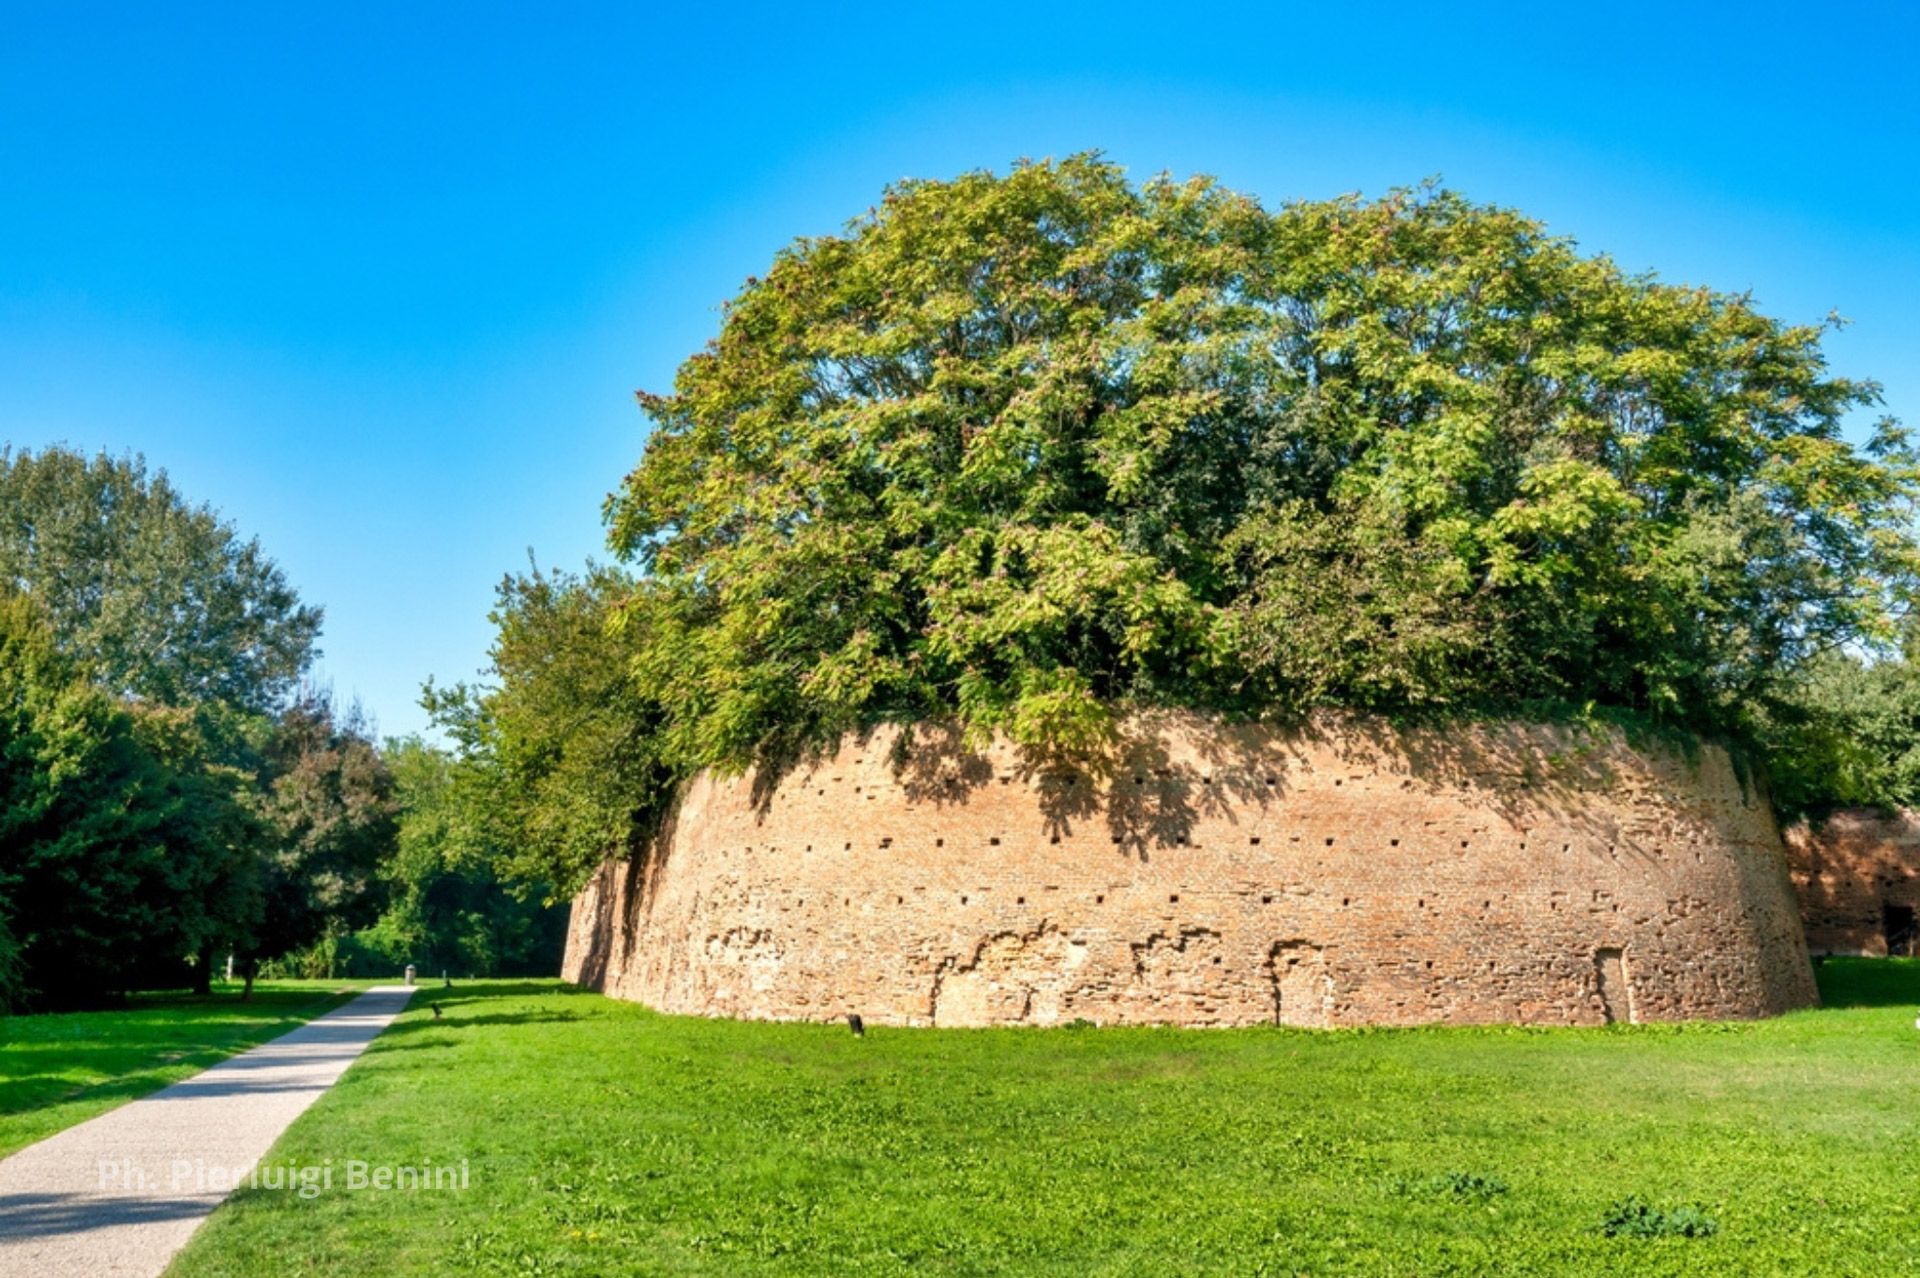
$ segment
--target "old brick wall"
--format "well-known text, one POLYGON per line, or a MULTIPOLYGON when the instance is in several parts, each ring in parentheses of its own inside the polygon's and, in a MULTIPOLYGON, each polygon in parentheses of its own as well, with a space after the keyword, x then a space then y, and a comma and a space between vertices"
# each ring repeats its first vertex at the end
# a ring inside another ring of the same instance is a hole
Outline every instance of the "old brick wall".
POLYGON ((1786 831, 1786 848, 1809 948, 1819 954, 1887 955, 1888 906, 1920 912, 1920 814, 1911 811, 1843 810, 1814 825, 1800 824, 1786 831))
POLYGON ((1102 773, 1032 769, 1008 744, 971 754, 940 730, 881 731, 777 777, 698 777, 688 783, 648 861, 607 865, 576 903, 565 968, 568 978, 666 1011, 759 1018, 830 1018, 857 1011, 870 1022, 927 1025, 1114 1023, 1353 1025, 1452 1022, 1565 1023, 1763 1016, 1816 1001, 1778 834, 1765 800, 1745 792, 1723 751, 1636 753, 1616 735, 1517 725, 1414 732, 1355 723, 1288 733, 1169 715, 1130 722, 1119 766, 1102 773))

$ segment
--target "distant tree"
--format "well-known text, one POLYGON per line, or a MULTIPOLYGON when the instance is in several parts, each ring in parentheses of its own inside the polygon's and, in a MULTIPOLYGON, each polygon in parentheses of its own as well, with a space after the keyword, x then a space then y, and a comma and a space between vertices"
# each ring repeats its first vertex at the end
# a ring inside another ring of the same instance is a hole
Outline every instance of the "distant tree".
POLYGON ((658 709, 638 691, 633 668, 638 633, 619 609, 635 588, 632 580, 616 570, 594 567, 581 576, 536 570, 502 581, 491 618, 497 629, 485 684, 425 689, 423 703, 458 750, 448 783, 449 845, 488 857, 507 881, 548 885, 558 896, 569 896, 602 860, 640 848, 672 780, 662 761, 658 709))
POLYGON ((558 971, 566 919, 566 908, 548 903, 549 885, 503 878, 499 869, 514 858, 489 842, 498 825, 480 788, 463 783, 463 763, 448 751, 414 737, 388 742, 384 754, 392 771, 401 818, 396 851, 381 867, 388 903, 377 923, 343 940, 334 953, 336 965, 350 974, 396 970, 412 962, 431 972, 448 971, 475 976, 550 975, 558 971))
POLYGON ((76 657, 109 691, 170 705, 221 703, 259 714, 278 708, 314 657, 321 610, 304 605, 254 540, 243 540, 208 507, 192 505, 173 488, 164 471, 150 473, 139 457, 85 456, 59 447, 35 452, 0 450, 0 581, 33 597, 45 611, 63 650, 76 657))
POLYGON ((1839 807, 1920 808, 1920 630, 1909 629, 1902 653, 1871 660, 1842 650, 1826 654, 1798 671, 1787 696, 1771 708, 1764 734, 1772 761, 1773 797, 1783 816, 1820 816, 1839 807))
MULTIPOLYGON (((1841 436, 1843 418, 1877 399, 1875 386, 1830 375, 1815 327, 1780 324, 1740 296, 1666 285, 1580 252, 1523 216, 1431 188, 1268 209, 1205 180, 1129 183, 1112 164, 1079 158, 898 186, 844 234, 797 241, 727 306, 718 340, 681 366, 671 394, 640 397, 655 426, 641 461, 608 504, 612 545, 643 571, 621 608, 632 658, 632 755, 680 775, 703 765, 741 766, 876 720, 945 717, 1043 749, 1097 747, 1128 702, 1288 716, 1321 707, 1456 712, 1596 701, 1709 732, 1752 736, 1796 669, 1843 644, 1884 650, 1920 576, 1912 523, 1919 471, 1903 431, 1883 420, 1863 450, 1841 436)), ((522 698, 546 673, 526 661, 504 669, 501 697, 522 698)))
POLYGON ((380 865, 392 854, 399 817, 393 778, 357 708, 340 715, 328 695, 310 689, 302 692, 275 720, 262 747, 260 817, 266 830, 259 861, 261 919, 238 951, 248 995, 261 962, 311 945, 322 938, 370 924, 383 904, 379 889, 380 865))

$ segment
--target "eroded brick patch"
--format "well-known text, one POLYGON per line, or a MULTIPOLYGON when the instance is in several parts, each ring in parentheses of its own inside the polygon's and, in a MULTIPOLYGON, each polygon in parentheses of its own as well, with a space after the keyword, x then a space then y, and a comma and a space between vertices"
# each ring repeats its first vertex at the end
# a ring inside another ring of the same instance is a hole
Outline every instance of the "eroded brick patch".
POLYGON ((1763 797, 1745 792, 1723 751, 1637 753, 1616 735, 1518 724, 1419 732, 1356 724, 1288 733, 1167 715, 1131 722, 1121 764, 1106 771, 1034 767, 1006 742, 972 754, 941 730, 881 730, 774 778, 700 776, 685 785, 659 844, 642 864, 608 863, 576 903, 565 968, 568 978, 666 1011, 770 1019, 825 1019, 857 1011, 870 1023, 945 1025, 1112 1023, 1337 1025, 1502 1022, 1569 1024, 1768 1015, 1816 1001, 1779 833, 1763 797))

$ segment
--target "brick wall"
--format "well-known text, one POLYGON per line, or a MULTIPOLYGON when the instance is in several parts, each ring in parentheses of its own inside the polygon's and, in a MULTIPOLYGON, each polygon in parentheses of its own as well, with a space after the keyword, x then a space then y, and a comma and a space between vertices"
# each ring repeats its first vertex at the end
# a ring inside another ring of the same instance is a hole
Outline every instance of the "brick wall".
MULTIPOLYGON (((1814 826, 1800 825, 1785 832, 1788 857, 1809 948, 1819 954, 1887 955, 1889 923, 1899 943, 1900 908, 1920 913, 1920 813, 1845 809, 1814 826)), ((1910 940, 1902 949, 1913 950, 1910 940)))
POLYGON ((1131 721, 1118 765, 1103 772, 1033 769, 1006 743, 972 754, 941 730, 881 731, 777 777, 697 777, 686 785, 657 846, 644 864, 608 863, 576 903, 565 968, 567 978, 668 1011, 772 1019, 862 1016, 874 1023, 969 1025, 1057 1022, 1334 1025, 1493 1022, 1557 1024, 1763 1016, 1816 1001, 1777 830, 1764 800, 1746 794, 1722 751, 1635 753, 1617 735, 1518 725, 1411 732, 1355 723, 1286 734, 1181 715, 1131 721))

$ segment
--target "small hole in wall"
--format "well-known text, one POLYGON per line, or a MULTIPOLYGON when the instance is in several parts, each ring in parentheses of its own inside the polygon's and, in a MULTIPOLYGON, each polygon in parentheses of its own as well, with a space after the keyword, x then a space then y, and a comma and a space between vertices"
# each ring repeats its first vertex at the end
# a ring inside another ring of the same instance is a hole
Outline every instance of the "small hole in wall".
POLYGON ((1133 779, 1136 786, 1144 785, 1144 778, 1140 776, 1135 776, 1133 779))
POLYGON ((1461 848, 1465 849, 1469 847, 1469 840, 1462 840, 1460 844, 1461 848))
POLYGON ((1334 837, 1327 837, 1325 840, 1325 845, 1330 847, 1334 845, 1335 841, 1334 837))
POLYGON ((1431 970, 1433 967, 1433 961, 1429 959, 1425 961, 1424 965, 1426 970, 1431 970))
POLYGON ((896 895, 896 904, 900 905, 904 904, 904 897, 900 895, 896 895))
POLYGON ((1105 898, 1104 894, 1096 894, 1094 899, 1096 904, 1100 904, 1104 903, 1105 898))
POLYGON ((849 897, 843 900, 843 907, 850 907, 851 902, 849 897))
POLYGON ((1416 906, 1418 908, 1424 908, 1425 904, 1424 899, 1417 899, 1416 906))
POLYGON ((1223 959, 1219 956, 1214 956, 1212 960, 1213 965, 1221 965, 1223 959))
POLYGON ((1112 836, 1112 843, 1119 846, 1123 841, 1123 836, 1119 835, 1112 836))
POLYGON ((1397 837, 1389 840, 1390 846, 1396 847, 1400 845, 1400 841, 1397 837))
POLYGON ((1261 898, 1261 904, 1271 904, 1273 899, 1271 895, 1263 895, 1261 898))
POLYGON ((1333 783, 1335 787, 1339 787, 1343 784, 1342 779, 1336 778, 1333 783))
POLYGON ((1001 841, 999 837, 994 836, 989 839, 990 846, 999 846, 1001 841))
POLYGON ((1277 778, 1270 776, 1265 779, 1265 784, 1269 787, 1273 787, 1277 785, 1277 778))
POLYGON ((1026 904, 1026 899, 1023 895, 1016 898, 1016 904, 1021 905, 1026 904))
POLYGON ((1259 836, 1252 836, 1249 840, 1250 846, 1258 846, 1261 841, 1259 836))
POLYGON ((1050 843, 1055 844, 1059 844, 1061 840, 1058 834, 1051 836, 1050 843))
POLYGON ((960 903, 965 906, 968 903, 969 899, 967 895, 963 894, 960 897, 960 903))
POLYGON ((944 847, 944 838, 936 838, 935 843, 935 847, 944 847))
POLYGON ((1170 903, 1177 903, 1180 899, 1179 894, 1171 894, 1168 899, 1170 903))
POLYGON ((1351 898, 1343 898, 1342 903, 1343 908, 1351 905, 1351 898))
POLYGON ((851 850, 851 842, 844 843, 844 850, 851 850))
POLYGON ((1562 849, 1563 853, 1568 853, 1571 849, 1571 844, 1564 844, 1562 849))

